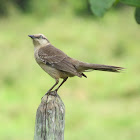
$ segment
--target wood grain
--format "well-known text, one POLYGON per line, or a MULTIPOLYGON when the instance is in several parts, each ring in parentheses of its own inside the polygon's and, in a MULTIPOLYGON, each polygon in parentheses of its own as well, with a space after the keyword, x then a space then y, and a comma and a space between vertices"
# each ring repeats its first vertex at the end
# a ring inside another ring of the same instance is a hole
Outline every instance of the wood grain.
POLYGON ((37 110, 36 117, 35 132, 34 136, 34 140, 64 140, 64 135, 65 117, 65 108, 64 104, 58 94, 57 94, 53 91, 50 93, 52 94, 46 95, 43 97, 41 102, 37 110))

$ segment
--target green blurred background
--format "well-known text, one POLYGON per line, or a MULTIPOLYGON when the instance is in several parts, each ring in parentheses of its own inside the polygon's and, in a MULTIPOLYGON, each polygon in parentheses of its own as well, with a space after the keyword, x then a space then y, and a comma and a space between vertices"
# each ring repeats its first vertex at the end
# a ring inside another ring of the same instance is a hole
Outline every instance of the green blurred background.
POLYGON ((62 50, 70 56, 79 60, 94 63, 122 66, 126 68, 125 72, 119 74, 115 73, 93 71, 86 74, 88 78, 71 78, 60 88, 59 93, 65 105, 66 111, 65 140, 140 140, 140 61, 140 29, 133 18, 134 10, 135 9, 121 5, 118 5, 113 8, 102 18, 97 18, 93 15, 91 13, 87 0, 52 0, 44 0, 40 1, 36 0, 10 0, 12 1, 0 0, 0 61, 1 65, 0 70, 0 140, 32 140, 34 135, 35 117, 37 108, 40 103, 41 98, 54 83, 55 81, 40 68, 36 63, 34 59, 34 48, 31 40, 27 35, 29 34, 42 33, 47 36, 47 37, 53 45, 62 50))

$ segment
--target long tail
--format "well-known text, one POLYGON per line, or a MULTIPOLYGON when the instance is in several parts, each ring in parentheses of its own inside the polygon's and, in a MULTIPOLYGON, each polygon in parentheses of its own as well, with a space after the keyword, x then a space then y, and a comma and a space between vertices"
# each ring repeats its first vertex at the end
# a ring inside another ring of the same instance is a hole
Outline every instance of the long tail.
POLYGON ((88 63, 80 62, 79 66, 79 70, 85 72, 83 71, 94 70, 104 71, 113 72, 120 72, 125 68, 121 67, 107 65, 96 64, 92 64, 88 63))

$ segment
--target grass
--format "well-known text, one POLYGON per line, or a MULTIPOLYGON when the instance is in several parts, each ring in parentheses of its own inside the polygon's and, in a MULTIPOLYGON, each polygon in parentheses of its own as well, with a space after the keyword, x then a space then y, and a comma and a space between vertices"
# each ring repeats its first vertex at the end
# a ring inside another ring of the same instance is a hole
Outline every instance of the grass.
POLYGON ((139 140, 140 123, 139 122, 140 112, 139 108, 140 104, 140 79, 139 68, 140 70, 139 55, 140 50, 139 45, 139 26, 135 23, 131 10, 125 10, 127 11, 111 12, 101 19, 95 19, 85 17, 65 16, 59 15, 46 18, 39 20, 30 16, 20 15, 6 19, 0 19, 0 25, 1 29, 0 36, 0 64, 1 62, 0 74, 0 139, 5 140, 29 140, 33 139, 36 110, 40 102, 41 98, 54 82, 52 78, 43 71, 40 68, 36 63, 33 54, 33 45, 27 34, 42 33, 46 35, 53 45, 67 53, 70 56, 83 61, 94 63, 122 66, 126 68, 125 72, 120 74, 104 72, 99 72, 95 71, 87 73, 87 79, 83 78, 81 79, 77 77, 69 79, 59 91, 59 94, 65 103, 66 111, 66 116, 65 139, 68 140, 113 140, 139 140))

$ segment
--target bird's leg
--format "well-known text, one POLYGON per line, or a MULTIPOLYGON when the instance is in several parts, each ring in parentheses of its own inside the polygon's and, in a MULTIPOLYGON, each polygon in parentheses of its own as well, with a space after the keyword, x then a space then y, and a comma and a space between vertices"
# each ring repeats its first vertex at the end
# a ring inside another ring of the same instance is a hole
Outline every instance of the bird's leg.
POLYGON ((47 95, 59 82, 59 81, 60 80, 56 79, 56 83, 49 89, 45 95, 47 95))
POLYGON ((55 89, 55 90, 57 94, 58 89, 65 83, 63 82, 67 82, 66 81, 68 78, 69 77, 65 78, 62 82, 58 87, 58 88, 55 89))

